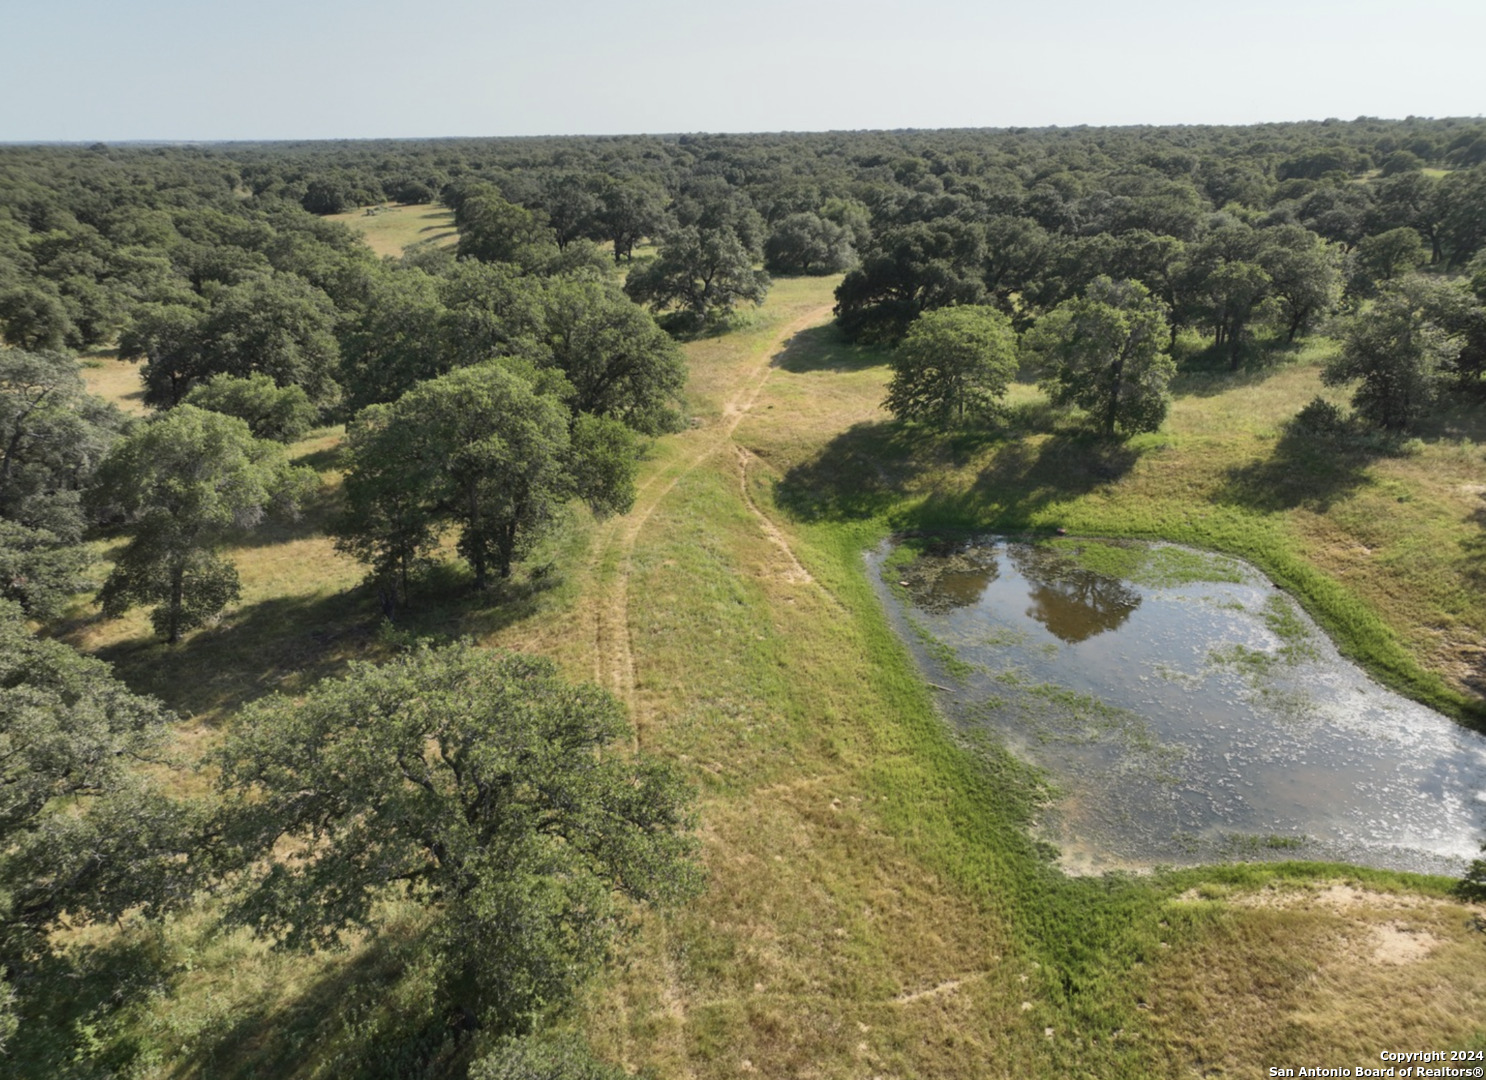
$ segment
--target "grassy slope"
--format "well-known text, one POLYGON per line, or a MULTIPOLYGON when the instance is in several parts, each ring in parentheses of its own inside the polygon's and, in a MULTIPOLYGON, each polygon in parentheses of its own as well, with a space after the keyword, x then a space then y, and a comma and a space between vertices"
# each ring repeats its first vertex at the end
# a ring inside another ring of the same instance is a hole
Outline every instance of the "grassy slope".
POLYGON ((362 234, 374 252, 383 256, 400 256, 407 247, 417 243, 429 243, 439 246, 452 246, 457 240, 451 211, 435 204, 413 204, 358 209, 347 213, 328 216, 328 220, 340 221, 362 234))
MULTIPOLYGON (((1433 623, 1453 597, 1457 632, 1480 634, 1480 613, 1461 592, 1462 551, 1474 485, 1485 480, 1474 443, 1433 444, 1412 458, 1365 463, 1273 505, 1243 469, 1273 469, 1280 421, 1314 392, 1314 368, 1299 364, 1263 379, 1189 378, 1165 435, 1138 442, 1129 458, 1037 426, 1017 441, 904 443, 882 421, 882 358, 840 346, 829 329, 807 330, 771 362, 782 328, 825 318, 833 281, 782 280, 750 328, 690 346, 692 430, 656 444, 634 514, 597 524, 578 518, 548 553, 561 570, 551 588, 515 583, 510 604, 428 604, 412 624, 551 653, 575 676, 598 679, 629 699, 644 746, 680 761, 699 785, 710 891, 691 911, 645 923, 627 966, 595 987, 578 1021, 608 1057, 667 1076, 1113 1076, 1260 1075, 1269 1063, 1351 1064, 1358 1047, 1458 1045, 1479 1038, 1486 979, 1464 910, 1438 896, 1442 883, 1332 868, 1218 868, 1143 879, 1066 879, 1047 868, 1023 828, 1037 797, 1036 779, 993 748, 961 748, 950 738, 864 580, 860 552, 893 525, 944 523, 1064 524, 1076 531, 1171 534, 1293 566, 1315 595, 1386 612, 1404 661, 1417 667, 1434 656, 1410 634, 1417 608, 1433 623), (1427 956, 1394 968, 1374 962, 1388 932, 1437 945, 1427 956), (1309 882, 1344 876, 1374 887, 1350 907, 1314 899, 1309 882), (1281 881, 1304 903, 1248 906, 1223 901, 1281 881), (1409 559, 1396 552, 1417 518, 1440 534, 1409 559)), ((398 943, 416 938, 411 923, 388 946, 305 960, 272 956, 242 939, 216 940, 201 915, 171 929, 166 948, 176 964, 167 995, 130 1014, 127 1033, 159 1061, 146 1075, 334 1075, 381 1054, 424 988, 398 943)), ((242 699, 334 669, 344 655, 377 653, 365 599, 344 594, 358 571, 331 556, 313 514, 296 528, 236 553, 251 597, 219 627, 170 652, 143 640, 144 624, 79 624, 75 633, 120 661, 122 673, 203 717, 199 740, 242 699)), ((297 449, 324 469, 332 500, 331 431, 297 449)))

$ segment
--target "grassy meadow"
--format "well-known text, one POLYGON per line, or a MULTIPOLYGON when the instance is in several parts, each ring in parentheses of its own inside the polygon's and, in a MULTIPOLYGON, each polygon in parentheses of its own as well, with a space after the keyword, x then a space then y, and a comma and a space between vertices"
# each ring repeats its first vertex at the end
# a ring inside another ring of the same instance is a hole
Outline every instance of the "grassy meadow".
POLYGON ((342 222, 363 236, 370 248, 379 256, 400 257, 407 248, 419 243, 452 248, 457 242, 457 233, 454 227, 452 211, 437 204, 389 205, 358 209, 341 214, 327 215, 327 220, 342 222))
MULTIPOLYGON (((895 529, 1006 528, 1173 539, 1250 558, 1296 595, 1350 653, 1392 683, 1461 715, 1480 716, 1486 469, 1478 420, 1454 414, 1398 453, 1318 448, 1287 435, 1284 421, 1318 391, 1324 342, 1275 354, 1233 375, 1188 343, 1173 413, 1162 431, 1112 448, 1047 412, 1035 387, 1019 384, 1002 431, 950 437, 904 432, 882 413, 885 354, 846 345, 829 324, 835 279, 779 279, 764 306, 728 333, 689 344, 691 429, 652 444, 631 514, 599 521, 577 512, 508 585, 475 597, 453 569, 422 586, 394 635, 381 630, 356 564, 334 552, 322 529, 337 500, 336 429, 316 431, 292 452, 321 471, 322 491, 301 520, 246 537, 233 550, 246 595, 221 621, 171 650, 150 640, 144 616, 105 623, 81 598, 67 635, 182 713, 184 757, 200 752, 242 702, 337 671, 350 657, 387 655, 403 636, 469 634, 492 646, 539 651, 626 699, 642 748, 680 763, 697 787, 709 891, 686 911, 645 917, 627 951, 568 1018, 605 1058, 659 1077, 1262 1077, 1270 1065, 1355 1066, 1384 1049, 1486 1047, 1486 943, 1445 880, 1316 864, 1237 865, 1093 877, 1066 877, 1030 836, 1044 783, 1001 748, 952 734, 867 583, 861 552, 895 529)), ((441 1041, 417 958, 417 912, 389 906, 384 939, 313 958, 276 954, 245 938, 215 932, 209 904, 159 930, 125 929, 70 983, 76 1027, 93 1032, 100 1060, 130 1061, 128 1075, 151 1078, 388 1075, 421 1052, 456 1065, 470 1050, 441 1041), (149 958, 146 993, 122 1009, 109 1005, 105 973, 125 958, 149 958)), ((102 366, 93 385, 122 397, 131 388, 102 366)), ((57 1074, 43 1044, 31 1050, 39 1076, 57 1074)))

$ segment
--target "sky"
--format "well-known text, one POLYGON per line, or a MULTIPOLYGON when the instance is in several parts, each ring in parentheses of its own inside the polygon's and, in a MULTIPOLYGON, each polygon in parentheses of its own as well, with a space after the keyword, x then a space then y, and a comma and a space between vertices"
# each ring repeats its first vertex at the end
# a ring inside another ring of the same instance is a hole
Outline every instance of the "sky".
POLYGON ((5 51, 0 68, 0 141, 213 140, 773 131, 1236 122, 1369 117, 1486 115, 1486 3, 1481 0, 1378 0, 1062 0, 906 2, 902 0, 732 0, 726 5, 697 0, 401 0, 265 0, 244 4, 189 0, 0 0, 5 51))

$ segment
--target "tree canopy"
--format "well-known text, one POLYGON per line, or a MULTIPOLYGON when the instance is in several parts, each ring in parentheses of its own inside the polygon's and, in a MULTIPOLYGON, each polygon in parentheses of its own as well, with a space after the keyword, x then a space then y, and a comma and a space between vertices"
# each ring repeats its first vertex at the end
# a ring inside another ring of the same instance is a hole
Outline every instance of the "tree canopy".
POLYGON ((942 425, 989 417, 1006 393, 1017 366, 1016 337, 1008 317, 991 307, 968 305, 926 311, 915 320, 889 362, 893 372, 884 406, 900 419, 925 420, 942 425))
POLYGON ((951 218, 887 228, 875 239, 872 247, 862 254, 861 266, 849 272, 836 292, 838 317, 843 330, 853 339, 897 341, 913 320, 924 311, 953 304, 979 304, 986 288, 978 273, 985 251, 984 229, 951 218))
POLYGON ((827 274, 849 270, 857 260, 847 228, 816 213, 807 211, 789 215, 774 227, 764 245, 765 267, 772 272, 827 274))
POLYGON ((761 304, 769 287, 769 275, 752 267, 755 256, 731 225, 706 226, 694 224, 672 228, 661 236, 658 257, 647 266, 631 271, 624 289, 636 302, 648 304, 658 312, 674 307, 686 313, 696 326, 730 314, 740 301, 761 304))
POLYGON ((643 755, 615 752, 629 736, 620 703, 597 686, 565 684, 547 659, 457 646, 413 652, 384 667, 355 663, 348 677, 319 683, 300 702, 277 696, 249 705, 215 759, 221 768, 219 787, 230 797, 227 865, 239 868, 228 917, 293 947, 326 945, 353 928, 377 932, 374 905, 392 888, 427 907, 434 918, 429 931, 448 1000, 501 1031, 523 1032, 539 1011, 562 1004, 608 954, 638 903, 670 903, 692 895, 699 886, 686 790, 670 766, 643 755), (313 850, 314 858, 293 857, 292 850, 313 850))
POLYGON ((1101 278, 1092 283, 1083 297, 1068 301, 1047 314, 1026 336, 1023 345, 1043 369, 1042 385, 1055 404, 1077 406, 1087 411, 1099 431, 1108 438, 1119 432, 1129 435, 1159 429, 1170 405, 1168 386, 1176 367, 1164 349, 1167 328, 1162 305, 1138 282, 1101 278))
POLYGON ((460 233, 458 255, 486 262, 510 263, 529 270, 534 268, 550 256, 557 246, 557 237, 537 214, 508 200, 492 185, 482 185, 460 200, 456 209, 456 220, 460 233))
POLYGON ((293 513, 302 495, 319 480, 310 469, 290 467, 281 445, 253 438, 244 420, 184 404, 135 429, 117 445, 104 462, 91 495, 99 517, 125 522, 134 532, 98 596, 106 616, 117 617, 136 605, 155 604, 150 617, 157 632, 172 644, 186 631, 207 622, 241 594, 237 571, 215 551, 230 529, 255 526, 270 512, 293 513))
POLYGON ((279 386, 267 375, 255 372, 244 378, 221 374, 194 387, 187 395, 183 403, 244 420, 254 438, 290 443, 300 438, 312 427, 319 412, 299 385, 279 386))
POLYGON ((219 374, 243 377, 260 372, 281 386, 298 385, 316 405, 331 405, 339 398, 339 346, 335 337, 336 309, 328 295, 296 274, 251 274, 238 283, 219 289, 208 303, 170 303, 143 306, 120 340, 120 356, 147 361, 143 370, 147 403, 164 408, 182 401, 193 386, 219 374))
MULTIPOLYGON (((498 361, 459 370, 419 384, 393 404, 372 406, 358 414, 347 430, 346 514, 338 527, 342 547, 371 565, 375 579, 405 586, 410 572, 429 556, 445 524, 459 527, 458 549, 474 571, 476 588, 484 586, 492 570, 503 578, 510 575, 512 563, 540 536, 561 506, 576 494, 587 463, 574 449, 569 413, 557 395, 539 388, 540 372, 521 373, 498 361)), ((634 445, 628 442, 629 453, 583 492, 595 508, 625 510, 632 499, 634 445)), ((602 426, 607 422, 594 416, 589 423, 602 426)))
POLYGON ((1444 287, 1413 277, 1384 292, 1371 307, 1340 325, 1341 353, 1323 369, 1322 381, 1332 386, 1358 382, 1352 398, 1353 409, 1370 423, 1392 432, 1402 432, 1416 423, 1433 402, 1464 343, 1442 316, 1449 300, 1444 287))
POLYGON ((124 418, 113 406, 85 392, 78 362, 65 354, 0 348, 0 597, 19 602, 34 617, 54 616, 68 595, 81 587, 91 557, 79 546, 87 523, 81 500, 103 458, 124 426, 124 418))
POLYGON ((61 642, 39 638, 28 629, 23 611, 11 601, 0 600, 0 1054, 14 1018, 7 1022, 5 1003, 11 987, 5 978, 26 972, 50 950, 49 934, 65 915, 71 925, 121 916, 131 909, 154 915, 184 900, 191 892, 181 862, 189 850, 191 811, 150 789, 136 766, 159 757, 170 715, 157 701, 131 693, 102 661, 83 656, 61 642))
POLYGON ((685 361, 673 340, 646 314, 617 289, 593 280, 556 281, 545 295, 544 331, 553 366, 562 372, 572 388, 569 404, 572 412, 614 417, 646 435, 679 430, 680 420, 677 404, 686 379, 685 361))

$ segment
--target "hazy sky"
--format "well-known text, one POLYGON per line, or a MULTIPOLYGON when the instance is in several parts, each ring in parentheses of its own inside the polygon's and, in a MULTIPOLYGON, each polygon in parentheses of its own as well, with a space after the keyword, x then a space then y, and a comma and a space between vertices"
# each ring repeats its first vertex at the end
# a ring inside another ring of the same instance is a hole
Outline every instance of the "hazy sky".
POLYGON ((203 0, 0 0, 5 56, 0 68, 0 141, 278 138, 809 130, 915 127, 1168 123, 1486 114, 1486 0, 1239 0, 1111 0, 941 1, 730 0, 726 5, 697 0, 424 0, 263 0, 245 5, 203 0))

